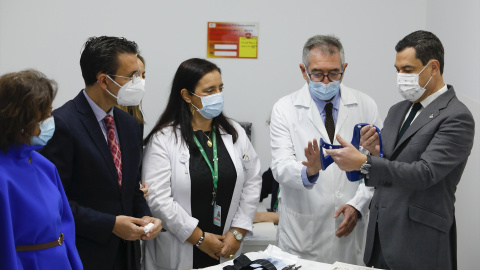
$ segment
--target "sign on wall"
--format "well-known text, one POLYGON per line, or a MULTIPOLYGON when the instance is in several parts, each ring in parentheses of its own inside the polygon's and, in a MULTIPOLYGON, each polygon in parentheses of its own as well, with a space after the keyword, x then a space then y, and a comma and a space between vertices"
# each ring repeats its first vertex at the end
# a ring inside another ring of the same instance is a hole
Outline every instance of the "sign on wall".
POLYGON ((258 44, 258 23, 244 23, 222 22, 208 22, 207 47, 207 58, 248 58, 255 59, 257 58, 258 44))

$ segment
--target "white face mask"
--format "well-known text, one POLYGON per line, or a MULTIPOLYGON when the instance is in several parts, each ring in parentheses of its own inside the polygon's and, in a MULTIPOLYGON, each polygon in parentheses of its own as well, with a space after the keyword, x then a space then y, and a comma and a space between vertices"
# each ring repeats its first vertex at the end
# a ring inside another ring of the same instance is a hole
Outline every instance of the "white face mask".
POLYGON ((428 84, 432 78, 432 75, 423 88, 419 84, 419 75, 423 72, 430 62, 417 74, 403 73, 397 73, 397 83, 399 92, 403 98, 412 102, 417 101, 424 93, 426 89, 425 88, 428 84))
POLYGON ((136 106, 140 104, 140 102, 143 98, 145 91, 145 80, 139 77, 135 77, 131 80, 122 86, 121 86, 116 82, 108 75, 106 76, 120 88, 118 92, 117 96, 113 95, 107 88, 106 90, 109 94, 116 98, 119 105, 128 106, 136 106))

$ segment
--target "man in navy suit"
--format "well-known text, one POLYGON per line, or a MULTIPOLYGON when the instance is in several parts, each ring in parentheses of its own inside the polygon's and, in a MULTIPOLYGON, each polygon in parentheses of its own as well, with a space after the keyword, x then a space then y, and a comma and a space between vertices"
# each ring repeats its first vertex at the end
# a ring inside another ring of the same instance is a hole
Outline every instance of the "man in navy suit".
POLYGON ((142 146, 138 138, 140 134, 139 126, 135 119, 114 105, 135 105, 142 99, 144 91, 144 84, 140 77, 137 61, 138 46, 134 43, 123 38, 101 36, 89 38, 85 44, 80 61, 81 69, 86 86, 77 96, 53 112, 56 129, 52 138, 40 152, 56 165, 65 189, 75 219, 77 247, 85 269, 137 269, 139 265, 139 254, 134 241, 139 239, 150 240, 156 237, 162 229, 160 220, 152 217, 142 193, 139 189, 138 178, 142 146), (143 227, 152 222, 153 226, 146 235, 143 227))

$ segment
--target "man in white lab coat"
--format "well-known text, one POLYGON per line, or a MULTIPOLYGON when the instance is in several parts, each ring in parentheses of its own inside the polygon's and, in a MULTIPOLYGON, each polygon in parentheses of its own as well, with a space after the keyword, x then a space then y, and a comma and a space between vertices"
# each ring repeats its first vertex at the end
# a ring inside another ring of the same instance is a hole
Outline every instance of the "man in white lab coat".
POLYGON ((271 133, 272 161, 271 168, 275 179, 280 183, 279 206, 279 223, 277 237, 278 246, 284 251, 302 256, 302 258, 327 263, 338 261, 362 265, 369 204, 374 190, 367 187, 360 181, 353 183, 349 182, 345 174, 334 163, 324 170, 315 166, 318 163, 308 162, 306 157, 309 142, 324 139, 327 143, 339 144, 334 138, 337 133, 350 142, 352 138, 354 126, 359 123, 372 123, 381 128, 382 124, 376 105, 372 98, 361 92, 347 87, 341 83, 348 65, 345 61, 343 47, 337 37, 316 35, 308 40, 303 49, 303 61, 299 66, 306 83, 301 89, 280 99, 274 106, 271 118, 271 133))

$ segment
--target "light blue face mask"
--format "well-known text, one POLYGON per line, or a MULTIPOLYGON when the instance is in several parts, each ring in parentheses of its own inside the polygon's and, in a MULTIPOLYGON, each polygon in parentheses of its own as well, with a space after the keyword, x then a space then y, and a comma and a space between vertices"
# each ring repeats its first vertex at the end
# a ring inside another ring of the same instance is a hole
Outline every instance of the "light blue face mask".
POLYGON ((40 127, 40 132, 39 136, 35 136, 31 137, 31 145, 44 146, 52 137, 54 133, 55 129, 55 122, 53 117, 52 116, 39 123, 40 127))
MULTIPOLYGON (((312 94, 319 99, 325 101, 329 100, 335 96, 338 92, 340 88, 340 80, 334 81, 327 84, 322 83, 324 82, 320 82, 312 81, 310 78, 309 83, 308 85, 311 93, 312 94)), ((307 69, 306 69, 305 69, 307 74, 309 78, 311 77, 310 76, 307 69)), ((306 68, 306 65, 304 65, 305 67, 306 68)))
POLYGON ((211 119, 217 116, 223 111, 224 105, 224 99, 223 92, 221 92, 216 94, 205 96, 199 96, 193 93, 192 94, 200 98, 202 103, 203 108, 201 110, 199 109, 191 103, 193 107, 197 109, 197 110, 201 115, 207 119, 211 119))

